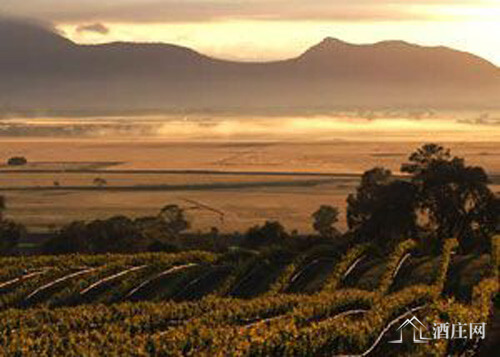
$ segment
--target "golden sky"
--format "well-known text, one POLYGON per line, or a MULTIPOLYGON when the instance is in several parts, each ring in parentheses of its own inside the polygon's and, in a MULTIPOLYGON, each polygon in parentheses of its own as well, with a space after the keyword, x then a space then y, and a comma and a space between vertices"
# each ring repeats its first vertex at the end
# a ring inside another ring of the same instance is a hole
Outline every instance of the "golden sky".
POLYGON ((0 12, 9 15, 33 18, 52 23, 68 37, 79 43, 102 43, 114 41, 163 42, 187 46, 209 55, 223 58, 243 60, 271 60, 296 56, 310 46, 329 36, 356 43, 370 43, 385 40, 402 40, 424 45, 443 45, 474 53, 487 59, 500 66, 500 0, 321 0, 106 0, 1 0, 0 12))

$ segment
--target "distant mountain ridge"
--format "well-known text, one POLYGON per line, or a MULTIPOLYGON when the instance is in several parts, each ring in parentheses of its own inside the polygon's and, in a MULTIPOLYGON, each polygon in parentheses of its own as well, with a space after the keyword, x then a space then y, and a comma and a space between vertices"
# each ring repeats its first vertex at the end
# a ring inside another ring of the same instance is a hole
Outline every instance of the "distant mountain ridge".
POLYGON ((435 108, 500 107, 500 68, 477 56, 444 47, 423 47, 400 41, 386 41, 368 45, 354 45, 329 37, 296 58, 262 63, 235 62, 213 58, 184 47, 165 44, 114 43, 99 45, 78 45, 47 28, 23 22, 0 19, 0 109, 19 108, 27 110, 123 110, 157 109, 162 110, 263 110, 276 109, 321 111, 343 107, 431 107, 435 108))

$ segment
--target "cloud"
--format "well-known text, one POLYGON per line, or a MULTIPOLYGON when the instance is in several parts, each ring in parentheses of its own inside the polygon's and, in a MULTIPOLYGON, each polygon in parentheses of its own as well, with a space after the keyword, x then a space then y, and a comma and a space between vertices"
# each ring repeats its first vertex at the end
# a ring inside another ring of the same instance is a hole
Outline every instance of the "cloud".
POLYGON ((28 16, 56 22, 161 22, 193 22, 235 20, 294 20, 377 21, 412 20, 425 18, 426 14, 418 11, 420 6, 443 6, 447 7, 466 6, 474 7, 493 6, 495 0, 426 0, 414 1, 410 4, 405 0, 340 0, 336 1, 326 0, 166 0, 73 0, 69 1, 55 0, 1 0, 3 11, 19 16, 28 16))
POLYGON ((102 35, 106 35, 111 31, 108 27, 101 23, 95 23, 93 24, 85 25, 81 25, 76 28, 76 32, 79 33, 88 32, 97 33, 102 35))

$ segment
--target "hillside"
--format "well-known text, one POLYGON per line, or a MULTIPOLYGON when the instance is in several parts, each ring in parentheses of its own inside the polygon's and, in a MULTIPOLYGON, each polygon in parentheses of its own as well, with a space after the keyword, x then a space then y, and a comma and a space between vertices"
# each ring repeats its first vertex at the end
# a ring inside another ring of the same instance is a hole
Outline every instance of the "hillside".
POLYGON ((174 110, 244 110, 293 109, 325 110, 341 107, 373 107, 406 106, 456 108, 497 106, 500 93, 500 69, 477 56, 443 47, 423 47, 399 41, 390 41, 367 45, 356 45, 329 38, 307 50, 299 57, 281 61, 262 63, 244 63, 214 59, 187 48, 164 44, 114 43, 88 46, 75 44, 47 28, 11 20, 0 19, 0 107, 3 111, 19 109, 34 110, 139 110, 143 109, 174 110))
MULTIPOLYGON (((457 241, 447 240, 440 255, 426 256, 414 241, 401 242, 387 257, 376 256, 374 248, 366 244, 347 247, 342 250, 316 249, 282 260, 275 254, 233 252, 222 255, 200 252, 189 252, 174 254, 156 254, 14 258, 0 258, 0 342, 6 355, 98 355, 102 349, 113 355, 222 355, 251 355, 260 356, 303 355, 326 356, 341 354, 398 356, 403 352, 407 355, 456 355, 479 348, 478 339, 468 339, 461 341, 441 339, 424 344, 408 344, 409 334, 403 345, 387 344, 396 334, 396 329, 405 319, 415 316, 428 325, 435 321, 478 323, 489 321, 491 314, 490 300, 498 290, 498 255, 464 256, 453 254, 457 241), (332 261, 329 269, 309 269, 325 260, 332 261), (300 278, 302 287, 291 293, 287 291, 300 278)), ((495 248, 498 253, 498 237, 495 248)))

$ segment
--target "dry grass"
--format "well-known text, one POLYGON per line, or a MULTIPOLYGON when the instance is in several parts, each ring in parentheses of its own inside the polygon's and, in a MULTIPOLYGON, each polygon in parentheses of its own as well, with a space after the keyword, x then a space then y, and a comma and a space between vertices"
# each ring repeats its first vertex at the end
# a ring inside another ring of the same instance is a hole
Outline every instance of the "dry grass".
MULTIPOLYGON (((346 173, 359 174, 374 166, 385 166, 397 172, 400 164, 420 144, 415 142, 361 142, 337 141, 305 142, 243 142, 239 141, 195 142, 166 142, 159 140, 63 140, 11 139, 0 142, 0 161, 5 162, 8 157, 24 155, 32 164, 27 168, 35 172, 15 173, 0 173, 0 188, 31 187, 52 187, 57 180, 62 188, 52 191, 43 190, 21 191, 12 190, 1 193, 7 196, 9 208, 7 215, 37 229, 45 229, 75 220, 85 220, 121 214, 136 216, 154 214, 165 204, 177 203, 187 208, 191 206, 185 199, 196 200, 222 211, 226 214, 223 224, 214 213, 196 210, 188 212, 194 219, 194 230, 206 230, 216 225, 223 231, 245 230, 250 226, 271 219, 279 220, 291 230, 310 231, 310 215, 320 204, 333 204, 344 210, 347 194, 354 191, 357 181, 355 177, 334 177, 331 182, 320 182, 316 185, 300 185, 305 181, 326 179, 322 177, 259 175, 166 174, 127 173, 119 170, 193 170, 346 173), (63 189, 69 186, 92 186, 95 177, 103 177, 112 188, 142 186, 141 191, 86 191, 63 189), (144 186, 157 185, 206 185, 203 189, 196 190, 179 187, 175 191, 144 190, 144 186), (251 184, 256 182, 269 183, 269 186, 230 188, 232 183, 251 184), (68 170, 106 170, 98 173, 64 173, 68 170), (61 170, 61 172, 36 173, 40 170, 61 170), (284 182, 288 186, 272 186, 278 182, 284 182), (227 184, 228 188, 220 187, 227 184)), ((500 175, 500 144, 486 143, 447 143, 456 155, 466 156, 468 162, 486 167, 493 174, 500 175)), ((498 190, 498 181, 494 189, 498 190)))

